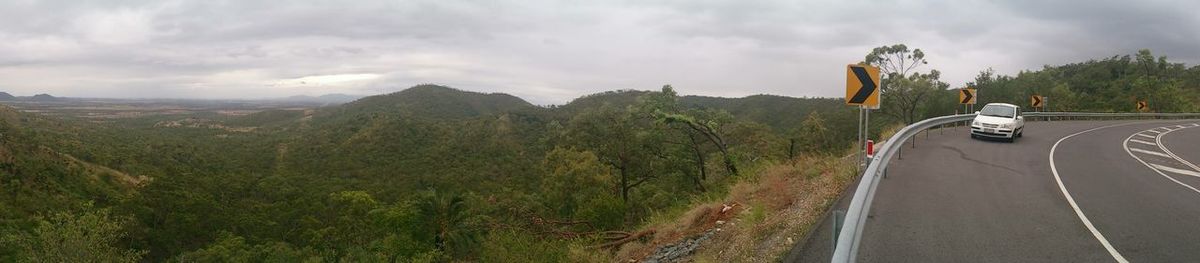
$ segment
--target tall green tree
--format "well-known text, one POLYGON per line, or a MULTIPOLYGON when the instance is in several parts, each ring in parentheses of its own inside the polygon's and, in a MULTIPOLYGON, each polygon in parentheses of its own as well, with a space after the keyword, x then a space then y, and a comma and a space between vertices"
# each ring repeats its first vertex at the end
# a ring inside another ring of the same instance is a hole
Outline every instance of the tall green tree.
POLYGON ((417 201, 417 207, 423 219, 424 226, 425 240, 431 240, 437 249, 457 258, 469 257, 474 252, 483 233, 481 218, 471 214, 463 196, 456 194, 441 194, 435 191, 430 191, 417 201))
POLYGON ((642 116, 634 114, 631 110, 619 108, 611 105, 605 105, 598 108, 587 110, 572 118, 568 130, 568 136, 575 144, 596 154, 602 162, 610 166, 617 171, 618 179, 617 185, 623 201, 629 203, 631 199, 630 194, 631 190, 657 177, 650 168, 652 157, 647 150, 659 144, 655 140, 661 137, 653 131, 648 129, 648 120, 642 116))
POLYGON ((928 99, 940 90, 944 90, 948 85, 940 81, 940 73, 936 70, 931 70, 927 73, 918 72, 921 67, 928 64, 925 58, 925 53, 919 49, 911 49, 902 43, 893 45, 877 47, 867 54, 863 63, 880 68, 882 76, 881 111, 884 114, 904 123, 912 123, 922 117, 921 110, 928 99))
POLYGON ((801 126, 794 131, 791 139, 791 145, 789 148, 789 157, 797 156, 796 151, 808 153, 821 153, 830 151, 832 144, 830 132, 826 127, 824 119, 816 112, 811 112, 805 119, 801 126))
MULTIPOLYGON (((677 102, 678 95, 670 85, 665 85, 659 93, 646 95, 642 98, 643 111, 651 114, 657 120, 668 125, 677 125, 688 138, 687 142, 695 152, 699 152, 699 143, 704 142, 708 143, 717 149, 721 154, 723 165, 730 174, 736 176, 738 172, 737 166, 732 154, 729 149, 729 140, 727 136, 733 118, 729 113, 721 110, 703 109, 684 110, 677 102)), ((703 160, 698 160, 698 163, 703 163, 703 160)))
MULTIPOLYGON (((580 211, 588 207, 592 200, 603 196, 616 195, 613 185, 614 178, 608 166, 604 165, 596 155, 587 151, 579 151, 569 148, 558 147, 547 154, 542 165, 546 170, 546 177, 542 179, 541 187, 545 197, 545 202, 558 217, 565 218, 575 217, 580 211)), ((605 221, 601 218, 581 218, 591 221, 605 221)))

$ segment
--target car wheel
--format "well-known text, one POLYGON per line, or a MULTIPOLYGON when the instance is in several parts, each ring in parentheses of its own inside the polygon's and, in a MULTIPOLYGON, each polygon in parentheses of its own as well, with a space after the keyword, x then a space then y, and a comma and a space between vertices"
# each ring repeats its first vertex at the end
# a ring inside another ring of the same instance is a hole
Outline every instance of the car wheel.
POLYGON ((1015 142, 1016 138, 1016 136, 1012 136, 1014 137, 1010 137, 1006 140, 1010 143, 1015 142))
POLYGON ((978 137, 978 136, 974 134, 970 134, 970 137, 973 139, 977 139, 978 137))
POLYGON ((1019 130, 1016 136, 1017 137, 1023 137, 1023 129, 1021 130, 1019 130))

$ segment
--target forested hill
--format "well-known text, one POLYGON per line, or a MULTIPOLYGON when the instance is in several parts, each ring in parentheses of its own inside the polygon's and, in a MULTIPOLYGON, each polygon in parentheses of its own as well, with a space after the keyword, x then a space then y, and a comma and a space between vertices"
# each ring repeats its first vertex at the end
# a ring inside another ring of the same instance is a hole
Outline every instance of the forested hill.
POLYGON ((5 221, 65 208, 78 208, 86 202, 93 202, 103 205, 112 205, 127 197, 143 179, 111 168, 89 162, 39 143, 50 138, 63 138, 54 134, 71 132, 75 128, 56 120, 21 112, 7 106, 0 106, 0 191, 0 232, 4 232, 5 221))
POLYGON ((851 107, 846 107, 842 98, 800 98, 772 95, 754 95, 741 98, 733 98, 698 96, 684 96, 680 98, 680 103, 689 107, 722 109, 740 119, 762 123, 782 132, 799 126, 810 112, 820 112, 832 129, 838 131, 847 131, 857 124, 853 122, 857 116, 857 112, 851 107))
MULTIPOLYGON (((1156 56, 1149 50, 1143 49, 1132 55, 1122 55, 1061 65, 1048 65, 1036 70, 1025 70, 1012 75, 1000 75, 989 69, 980 72, 967 86, 977 88, 979 104, 1002 102, 1029 107, 1031 95, 1047 96, 1046 111, 1133 112, 1137 101, 1147 101, 1150 106, 1149 112, 1194 112, 1200 110, 1200 65, 1188 66, 1182 63, 1172 62, 1164 56, 1156 56)), ((928 117, 951 114, 963 108, 954 102, 958 99, 957 90, 940 91, 921 103, 918 107, 923 112, 922 117, 928 117)), ((885 96, 885 105, 889 98, 885 96)))
POLYGON ((339 106, 323 109, 323 115, 335 115, 364 113, 387 114, 400 114, 410 116, 434 119, 458 119, 489 115, 518 110, 532 108, 533 105, 517 97, 501 93, 486 94, 459 90, 442 86, 425 84, 416 86, 394 93, 367 97, 339 106))
MULTIPOLYGON (((843 99, 839 98, 801 98, 772 95, 755 95, 738 98, 717 97, 690 95, 679 97, 678 101, 683 107, 702 109, 715 109, 727 111, 739 120, 750 121, 767 125, 780 132, 786 132, 799 126, 802 121, 812 112, 818 112, 824 116, 834 130, 840 131, 847 128, 854 128, 857 111, 845 106, 843 99)), ((576 113, 583 110, 608 105, 623 107, 636 104, 640 96, 652 94, 652 91, 629 90, 619 90, 593 94, 580 97, 564 105, 552 108, 567 114, 576 113)))
MULTIPOLYGON (((565 122, 580 113, 606 106, 621 108, 632 106, 638 103, 638 98, 656 92, 636 90, 617 90, 582 96, 565 104, 546 107, 535 106, 517 97, 500 93, 487 94, 460 90, 444 86, 425 84, 389 94, 366 97, 350 103, 318 109, 312 125, 322 126, 321 130, 356 129, 371 125, 379 125, 385 117, 397 118, 403 116, 404 121, 458 121, 480 118, 504 116, 534 119, 544 122, 554 121, 565 122)), ((689 95, 677 97, 681 106, 694 109, 710 109, 728 112, 735 120, 763 124, 782 134, 796 130, 810 113, 816 112, 822 116, 831 131, 848 131, 855 128, 856 111, 848 107, 839 98, 800 98, 770 95, 756 95, 739 98, 714 97, 689 95)), ((296 122, 306 116, 297 112, 268 111, 233 120, 240 125, 260 125, 273 126, 286 117, 296 122)), ((853 138, 853 134, 838 132, 835 136, 837 141, 844 142, 853 138)))
MULTIPOLYGON (((571 147, 573 124, 582 115, 630 113, 649 96, 658 95, 662 92, 624 90, 600 93, 582 97, 562 106, 539 107, 507 94, 483 94, 434 85, 421 85, 395 93, 364 98, 347 104, 318 109, 311 120, 303 121, 301 115, 293 115, 298 130, 289 141, 279 147, 277 173, 354 178, 387 177, 387 181, 366 180, 375 184, 348 186, 397 193, 428 188, 470 190, 500 189, 535 185, 536 178, 530 176, 545 154, 557 147, 571 147)), ((771 142, 754 142, 762 150, 753 155, 787 155, 790 146, 785 143, 796 135, 802 123, 813 112, 829 121, 821 125, 830 132, 822 147, 842 147, 852 139, 853 119, 846 117, 854 114, 837 99, 803 99, 778 96, 758 95, 744 98, 725 98, 690 96, 673 97, 681 108, 714 115, 728 114, 730 118, 720 121, 722 132, 739 133, 749 137, 757 133, 768 135, 771 142)), ((628 116, 631 126, 647 116, 628 116)), ((732 138, 735 148, 750 145, 736 145, 740 138, 732 138)), ((274 123, 274 118, 260 118, 274 123)), ((271 113, 277 117, 287 114, 271 113)))

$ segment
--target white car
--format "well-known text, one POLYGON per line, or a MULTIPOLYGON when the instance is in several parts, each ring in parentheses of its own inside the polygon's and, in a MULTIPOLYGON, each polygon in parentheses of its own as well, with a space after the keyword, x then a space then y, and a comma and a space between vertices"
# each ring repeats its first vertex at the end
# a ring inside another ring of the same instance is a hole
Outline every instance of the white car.
POLYGON ((1006 139, 1010 142, 1023 135, 1024 121, 1022 116, 1020 107, 1015 105, 1004 103, 989 103, 980 110, 976 112, 976 116, 971 125, 971 138, 985 137, 1006 139))

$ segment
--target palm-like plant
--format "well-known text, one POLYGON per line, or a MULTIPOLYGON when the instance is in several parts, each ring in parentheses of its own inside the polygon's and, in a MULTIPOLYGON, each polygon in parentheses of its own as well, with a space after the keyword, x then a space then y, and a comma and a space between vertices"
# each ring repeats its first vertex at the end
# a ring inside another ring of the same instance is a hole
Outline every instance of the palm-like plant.
POLYGON ((468 207, 463 197, 457 194, 449 195, 439 195, 431 191, 429 195, 418 202, 418 206, 425 226, 425 231, 430 234, 436 248, 453 256, 460 257, 469 252, 472 246, 477 242, 479 229, 475 219, 468 213, 468 207))

